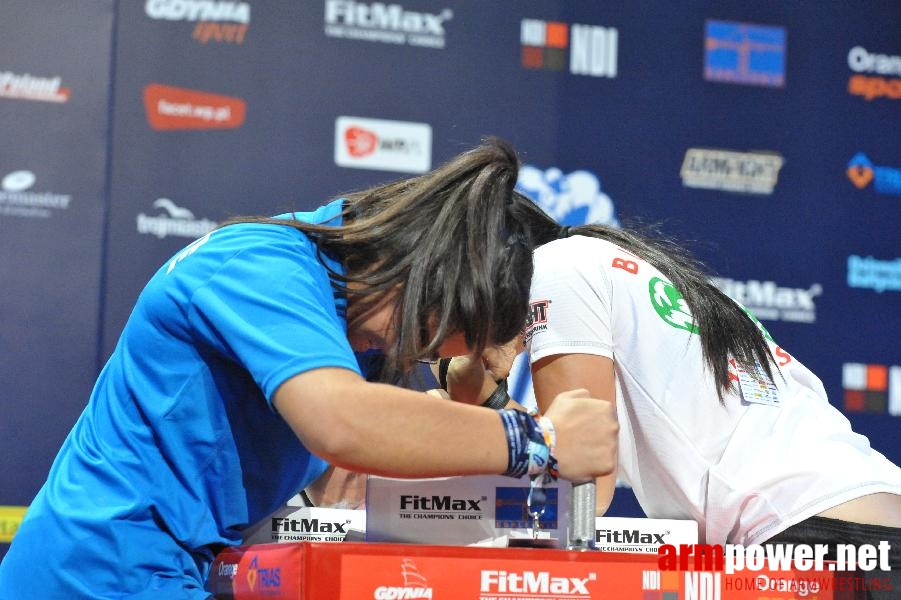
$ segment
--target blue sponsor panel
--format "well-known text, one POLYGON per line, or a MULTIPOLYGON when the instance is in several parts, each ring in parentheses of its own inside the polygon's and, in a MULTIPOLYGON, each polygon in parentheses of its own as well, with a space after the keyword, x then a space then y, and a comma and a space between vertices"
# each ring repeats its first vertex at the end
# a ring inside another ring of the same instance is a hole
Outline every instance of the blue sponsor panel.
MULTIPOLYGON (((58 3, 52 8, 24 0, 9 0, 0 4, 0 22, 5 23, 0 41, 0 163, 0 412, 0 506, 27 506, 38 490, 61 443, 81 411, 96 376, 97 332, 105 201, 109 81, 113 10, 111 2, 58 3)), ((0 520, 0 555, 5 554, 4 542, 17 523, 0 520)))
POLYGON ((776 87, 783 87, 785 80, 786 28, 778 26, 767 26, 747 23, 707 20, 705 30, 705 55, 704 74, 707 81, 776 87))

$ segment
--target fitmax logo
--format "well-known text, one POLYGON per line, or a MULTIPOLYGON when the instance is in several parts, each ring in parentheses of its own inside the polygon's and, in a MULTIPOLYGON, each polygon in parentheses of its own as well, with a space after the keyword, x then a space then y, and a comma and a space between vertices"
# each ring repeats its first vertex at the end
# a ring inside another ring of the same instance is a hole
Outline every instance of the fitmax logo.
POLYGON ((664 537, 670 532, 658 533, 642 533, 639 529, 627 530, 613 530, 603 529, 596 531, 596 542, 635 544, 666 544, 664 537))
POLYGON ((556 594, 572 596, 578 595, 589 596, 588 581, 595 581, 597 577, 596 573, 589 573, 586 578, 570 577, 556 577, 545 571, 525 571, 518 573, 514 573, 503 570, 483 570, 481 573, 480 592, 493 592, 503 594, 511 593, 516 594, 528 593, 533 594, 556 594))
POLYGON ((483 499, 466 499, 454 498, 450 496, 437 496, 401 495, 400 500, 400 510, 407 510, 436 511, 442 510, 463 512, 464 511, 482 511, 480 504, 483 499))
POLYGON ((342 523, 325 521, 320 522, 317 518, 310 519, 304 518, 299 520, 287 518, 271 518, 271 527, 272 533, 285 532, 312 533, 338 533, 347 534, 346 527, 352 522, 348 520, 342 523))

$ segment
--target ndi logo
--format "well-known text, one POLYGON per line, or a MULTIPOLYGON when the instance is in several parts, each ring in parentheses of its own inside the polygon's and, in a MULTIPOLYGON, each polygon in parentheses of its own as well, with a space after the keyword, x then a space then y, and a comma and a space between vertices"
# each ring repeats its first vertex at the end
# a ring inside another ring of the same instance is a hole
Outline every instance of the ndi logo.
POLYGON ((842 386, 844 390, 844 410, 850 412, 887 413, 894 416, 901 416, 901 366, 893 365, 857 363, 844 363, 842 370, 842 386))
POLYGON ((618 52, 618 32, 617 28, 573 23, 571 27, 565 23, 532 19, 522 19, 520 29, 522 65, 527 68, 540 69, 562 70, 567 66, 566 49, 570 48, 568 65, 570 73, 576 75, 615 78, 617 74, 618 52))

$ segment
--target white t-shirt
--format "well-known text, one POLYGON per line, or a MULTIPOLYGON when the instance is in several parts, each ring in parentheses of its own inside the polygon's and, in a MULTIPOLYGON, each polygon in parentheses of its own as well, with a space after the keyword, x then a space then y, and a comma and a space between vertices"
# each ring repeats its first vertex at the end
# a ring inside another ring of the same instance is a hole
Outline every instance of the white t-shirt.
POLYGON ((678 292, 656 268, 608 241, 576 235, 538 248, 531 294, 532 314, 526 335, 530 361, 561 354, 591 354, 613 358, 619 423, 619 476, 630 485, 648 517, 697 520, 704 543, 756 544, 819 512, 852 499, 877 492, 901 493, 901 469, 872 448, 865 437, 853 432, 847 419, 829 403, 821 381, 795 358, 771 342, 779 369, 774 371, 775 387, 737 384, 721 405, 687 307, 678 292))

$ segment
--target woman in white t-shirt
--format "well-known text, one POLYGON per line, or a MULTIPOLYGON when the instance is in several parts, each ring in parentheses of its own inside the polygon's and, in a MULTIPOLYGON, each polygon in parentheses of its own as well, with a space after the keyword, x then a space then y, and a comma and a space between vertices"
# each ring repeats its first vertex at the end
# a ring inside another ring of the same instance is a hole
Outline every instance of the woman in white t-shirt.
POLYGON ((598 481, 599 513, 609 506, 617 475, 630 485, 648 517, 696 520, 705 543, 757 544, 769 541, 793 541, 797 543, 869 543, 892 539, 892 566, 901 569, 901 469, 872 448, 865 437, 853 432, 847 419, 829 403, 821 381, 775 341, 751 314, 716 288, 695 259, 673 242, 594 224, 563 228, 527 199, 518 195, 516 203, 540 247, 535 251, 530 316, 525 335, 538 407, 543 410, 554 396, 565 389, 585 388, 596 398, 615 398, 620 429, 618 471, 598 481))

